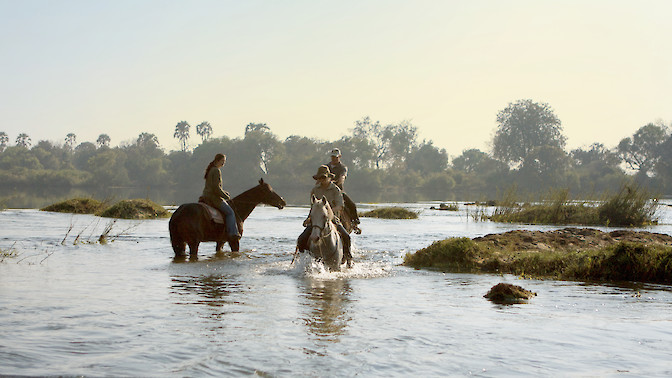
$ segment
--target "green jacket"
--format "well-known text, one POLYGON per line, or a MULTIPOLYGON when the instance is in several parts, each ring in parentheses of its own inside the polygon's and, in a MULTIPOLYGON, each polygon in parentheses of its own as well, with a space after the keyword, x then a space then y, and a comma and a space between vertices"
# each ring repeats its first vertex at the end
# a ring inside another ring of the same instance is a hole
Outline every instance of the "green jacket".
POLYGON ((209 171, 207 176, 205 180, 205 185, 202 196, 205 198, 208 203, 214 206, 219 207, 222 202, 231 198, 228 192, 224 191, 222 188, 222 184, 221 173, 220 169, 213 167, 209 171))

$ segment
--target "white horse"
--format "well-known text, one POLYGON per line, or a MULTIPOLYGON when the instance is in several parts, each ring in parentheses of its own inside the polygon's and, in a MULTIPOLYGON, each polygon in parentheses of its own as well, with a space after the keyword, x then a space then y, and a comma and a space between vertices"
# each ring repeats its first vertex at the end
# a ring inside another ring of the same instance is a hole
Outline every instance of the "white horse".
POLYGON ((310 217, 312 225, 312 230, 309 240, 310 254, 317 260, 321 260, 326 267, 331 271, 340 271, 340 268, 343 255, 343 243, 340 235, 333 221, 335 217, 333 211, 326 198, 318 199, 313 195, 311 198, 311 204, 310 217))

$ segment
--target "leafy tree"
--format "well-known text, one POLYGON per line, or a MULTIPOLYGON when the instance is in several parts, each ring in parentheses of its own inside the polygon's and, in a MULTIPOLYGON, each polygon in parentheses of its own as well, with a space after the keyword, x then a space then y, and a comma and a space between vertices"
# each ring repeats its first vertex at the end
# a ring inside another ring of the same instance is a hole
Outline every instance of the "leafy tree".
POLYGON ((385 127, 390 129, 391 135, 389 142, 390 146, 389 151, 390 158, 398 165, 406 160, 414 149, 418 147, 417 136, 417 127, 413 126, 409 121, 404 121, 397 125, 389 125, 385 127))
POLYGON ((111 140, 111 138, 106 134, 100 134, 97 139, 96 142, 99 148, 105 147, 109 147, 111 140))
POLYGON ((345 136, 333 143, 335 146, 341 149, 343 156, 343 160, 352 162, 353 168, 360 168, 358 169, 371 168, 374 164, 374 156, 375 152, 372 144, 366 138, 353 136, 345 136))
POLYGON ((186 151, 188 146, 189 133, 190 125, 185 121, 180 121, 175 128, 174 137, 180 141, 182 151, 186 151))
POLYGON ((85 170, 88 165, 88 161, 91 157, 95 156, 97 152, 96 145, 90 142, 84 142, 77 146, 74 150, 74 155, 73 164, 76 169, 85 170))
MULTIPOLYGON (((527 99, 511 103, 497 114, 498 129, 495 134, 493 142, 493 156, 513 166, 518 165, 524 166, 529 163, 530 156, 535 149, 543 146, 556 147, 564 150, 566 139, 562 134, 561 122, 556 116, 550 106, 545 103, 537 103, 527 99)), ((538 159, 538 154, 534 159, 538 159)))
POLYGON ((207 141, 210 137, 211 136, 213 131, 212 127, 209 122, 205 121, 196 126, 196 130, 197 134, 201 136, 203 142, 207 141))
POLYGON ((144 132, 138 136, 138 137, 136 141, 136 145, 143 148, 149 148, 156 149, 160 148, 159 142, 158 139, 155 134, 144 132))
POLYGON ((73 133, 68 133, 65 139, 65 146, 68 150, 72 150, 73 149, 75 144, 76 144, 76 135, 73 133))
POLYGON ((483 152, 478 149, 471 149, 463 151, 461 155, 453 159, 452 164, 454 169, 467 173, 473 173, 478 171, 484 163, 491 159, 492 159, 487 153, 483 152))
POLYGON ((608 150, 602 143, 594 143, 587 148, 581 148, 573 150, 570 155, 575 167, 574 171, 578 178, 579 182, 579 189, 586 194, 591 194, 595 192, 602 192, 615 186, 618 187, 626 178, 619 166, 621 162, 616 152, 608 150))
POLYGON ((580 166, 588 166, 597 162, 606 167, 617 167, 620 163, 620 159, 617 154, 608 149, 601 143, 594 143, 587 149, 578 148, 572 151, 570 155, 573 160, 575 165, 580 166))
POLYGON ((34 169, 43 169, 42 165, 32 152, 23 146, 19 145, 19 146, 8 147, 0 156, 0 170, 34 169))
POLYGON ((23 133, 22 133, 17 136, 17 137, 15 142, 17 146, 21 146, 25 148, 29 148, 31 145, 31 139, 27 134, 23 133))
POLYGON ((662 180, 662 184, 666 190, 668 194, 672 191, 672 135, 670 135, 661 143, 660 148, 660 155, 655 167, 655 171, 657 176, 662 180))
POLYGON ((621 140, 617 148, 619 155, 629 168, 638 171, 637 175, 641 178, 647 177, 652 173, 654 168, 659 160, 661 155, 661 146, 667 137, 667 126, 649 123, 636 131, 632 137, 628 137, 621 140))
POLYGON ((445 149, 439 149, 433 145, 432 141, 428 142, 424 141, 421 145, 414 147, 408 156, 406 163, 408 169, 425 174, 437 172, 445 172, 448 166, 448 155, 445 149))
POLYGON ((7 134, 4 132, 0 132, 0 152, 3 152, 6 148, 9 142, 9 138, 7 134))
POLYGON ((372 122, 370 118, 367 116, 362 119, 355 122, 355 128, 352 130, 354 139, 355 138, 366 140, 372 148, 374 165, 377 170, 385 166, 389 158, 391 141, 394 136, 394 128, 389 126, 385 127, 382 126, 379 121, 372 122))
POLYGON ((270 161, 272 158, 278 143, 276 136, 271 132, 269 127, 265 123, 261 124, 251 123, 245 127, 245 134, 244 141, 247 150, 253 155, 249 157, 256 163, 263 173, 267 175, 270 161))
POLYGON ((45 140, 41 140, 30 150, 32 155, 36 157, 39 161, 43 168, 53 170, 59 170, 64 168, 67 164, 64 160, 64 154, 60 153, 61 151, 49 141, 45 140))
POLYGON ((87 171, 91 172, 92 176, 92 184, 99 187, 116 186, 122 186, 130 184, 127 170, 125 166, 126 156, 121 149, 116 149, 103 150, 88 160, 87 165, 87 171))

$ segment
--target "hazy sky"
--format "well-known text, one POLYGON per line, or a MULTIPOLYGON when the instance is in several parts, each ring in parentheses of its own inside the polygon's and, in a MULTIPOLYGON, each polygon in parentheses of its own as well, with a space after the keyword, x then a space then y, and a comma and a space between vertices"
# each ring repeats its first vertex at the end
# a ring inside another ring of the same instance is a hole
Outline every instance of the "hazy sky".
POLYGON ((385 124, 410 120, 419 130, 420 138, 431 140, 454 156, 471 147, 487 151, 496 127, 496 113, 520 98, 549 103, 562 122, 570 149, 601 141, 610 148, 645 124, 658 120, 672 122, 672 1, 583 1, 432 1, 360 0, 240 1, 0 0, 0 130, 8 134, 12 145, 18 133, 26 132, 34 142, 44 139, 62 143, 67 133, 76 133, 78 142, 94 142, 101 133, 110 135, 113 145, 136 139, 141 132, 155 133, 165 150, 180 149, 172 134, 178 121, 190 122, 193 145, 200 141, 194 126, 209 120, 216 136, 242 137, 246 123, 266 123, 281 140, 295 134, 333 141, 349 133, 355 121, 367 115, 385 124))

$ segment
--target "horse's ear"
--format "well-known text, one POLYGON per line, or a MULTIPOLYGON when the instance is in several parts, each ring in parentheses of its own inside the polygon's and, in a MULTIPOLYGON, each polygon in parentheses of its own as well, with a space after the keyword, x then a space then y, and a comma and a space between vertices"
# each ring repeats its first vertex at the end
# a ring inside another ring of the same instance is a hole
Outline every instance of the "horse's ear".
POLYGON ((322 199, 320 200, 326 204, 328 204, 328 203, 327 199, 325 195, 323 195, 322 199))
POLYGON ((311 204, 313 204, 317 201, 317 197, 313 194, 312 196, 311 194, 311 204))
POLYGON ((264 182, 263 178, 260 178, 259 183, 261 185, 265 184, 264 183, 264 182))

